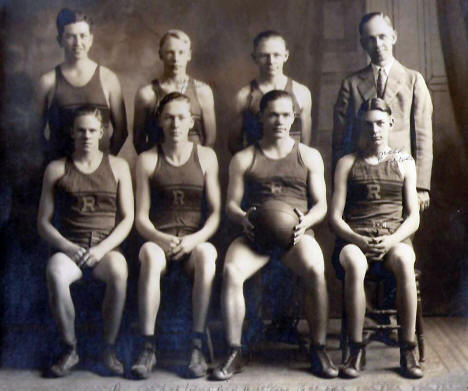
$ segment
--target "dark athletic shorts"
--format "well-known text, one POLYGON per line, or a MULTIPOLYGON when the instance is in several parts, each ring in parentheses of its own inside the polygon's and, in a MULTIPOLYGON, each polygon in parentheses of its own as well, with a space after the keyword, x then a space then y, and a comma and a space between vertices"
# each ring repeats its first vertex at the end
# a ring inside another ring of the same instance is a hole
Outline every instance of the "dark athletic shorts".
MULTIPOLYGON (((396 231, 399 226, 388 227, 384 226, 364 226, 358 227, 351 228, 356 232, 362 235, 370 237, 375 237, 389 235, 396 231)), ((345 275, 345 271, 339 261, 339 256, 343 247, 350 243, 336 236, 334 251, 332 257, 332 263, 335 270, 336 277, 340 280, 343 280, 345 275)), ((383 262, 379 261, 373 261, 372 259, 368 259, 369 269, 374 275, 385 277, 393 275, 392 273, 383 266, 383 262)), ((400 242, 410 245, 412 248, 412 241, 410 237, 400 242)))

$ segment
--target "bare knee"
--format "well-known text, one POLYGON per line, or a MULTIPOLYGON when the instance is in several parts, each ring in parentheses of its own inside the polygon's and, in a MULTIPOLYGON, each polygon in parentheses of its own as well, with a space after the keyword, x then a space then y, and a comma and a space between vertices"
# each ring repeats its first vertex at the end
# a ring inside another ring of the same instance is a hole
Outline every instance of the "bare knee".
POLYGON ((47 264, 46 271, 46 277, 49 284, 59 285, 60 284, 70 285, 72 281, 68 276, 69 276, 67 264, 68 263, 72 262, 66 254, 60 253, 55 253, 49 260, 47 264))
POLYGON ((363 281, 368 267, 367 260, 365 256, 362 252, 357 246, 353 245, 346 245, 341 251, 339 257, 340 264, 341 264, 345 271, 346 276, 355 279, 363 281))
POLYGON ((109 261, 107 273, 107 281, 113 283, 127 284, 126 283, 128 276, 128 272, 127 263, 125 259, 121 253, 117 252, 112 252, 108 254, 109 258, 109 261))
POLYGON ((156 244, 152 242, 146 242, 141 248, 139 254, 139 259, 142 267, 144 267, 147 273, 161 273, 165 266, 166 262, 166 258, 164 252, 161 247, 156 244))
POLYGON ((224 265, 223 276, 223 283, 224 285, 233 286, 243 286, 244 280, 242 271, 238 264, 237 264, 233 262, 229 262, 224 265))
POLYGON ((216 269, 216 265, 217 253, 216 248, 210 243, 205 242, 200 244, 196 246, 192 253, 194 257, 195 273, 201 272, 204 275, 210 276, 212 278, 214 277, 216 269))
POLYGON ((398 279, 406 279, 410 278, 414 279, 414 271, 415 255, 413 250, 409 245, 401 244, 391 249, 388 255, 388 262, 392 271, 398 279))

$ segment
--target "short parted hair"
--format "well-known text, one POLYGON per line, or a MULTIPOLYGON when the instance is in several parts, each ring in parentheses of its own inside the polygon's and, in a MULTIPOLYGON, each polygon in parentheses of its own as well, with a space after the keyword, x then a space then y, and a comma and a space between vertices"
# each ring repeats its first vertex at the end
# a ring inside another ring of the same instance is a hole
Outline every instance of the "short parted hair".
POLYGON ((261 41, 265 39, 275 38, 279 38, 283 41, 286 48, 287 50, 287 43, 284 37, 278 32, 274 30, 267 30, 261 32, 254 38, 253 43, 253 48, 254 52, 255 52, 261 41))
POLYGON ((177 92, 172 92, 164 96, 164 97, 159 104, 159 105, 156 112, 157 118, 160 118, 165 106, 172 101, 174 101, 178 100, 186 102, 188 105, 190 111, 191 105, 190 99, 187 95, 177 92))
POLYGON ((73 116, 72 125, 73 127, 76 119, 77 118, 83 116, 91 115, 96 117, 101 124, 102 127, 103 125, 103 119, 102 115, 101 110, 94 105, 88 104, 87 105, 83 105, 79 107, 74 111, 73 116))
POLYGON ((293 100, 291 95, 287 92, 283 90, 272 90, 263 95, 260 102, 260 113, 262 114, 265 110, 269 102, 285 98, 290 100, 292 105, 293 105, 293 100))
POLYGON ((389 117, 390 115, 391 117, 392 111, 390 107, 383 99, 379 98, 372 98, 367 100, 362 103, 358 112, 358 118, 362 119, 365 113, 369 111, 376 110, 388 113, 389 117))
POLYGON ((390 17, 382 12, 372 12, 364 15, 361 20, 359 24, 359 31, 360 35, 362 35, 364 27, 364 25, 370 21, 372 19, 376 17, 380 17, 394 30, 393 25, 391 20, 390 17))
POLYGON ((164 33, 160 40, 159 44, 159 48, 161 51, 161 49, 167 40, 171 37, 176 38, 182 41, 188 45, 190 49, 191 47, 191 41, 189 37, 186 33, 181 30, 175 29, 171 29, 164 33))
POLYGON ((58 13, 56 21, 57 30, 59 39, 62 37, 64 30, 65 26, 71 24, 79 22, 86 22, 89 26, 90 31, 92 34, 93 28, 94 23, 92 18, 86 15, 82 12, 77 10, 73 10, 65 8, 58 13))

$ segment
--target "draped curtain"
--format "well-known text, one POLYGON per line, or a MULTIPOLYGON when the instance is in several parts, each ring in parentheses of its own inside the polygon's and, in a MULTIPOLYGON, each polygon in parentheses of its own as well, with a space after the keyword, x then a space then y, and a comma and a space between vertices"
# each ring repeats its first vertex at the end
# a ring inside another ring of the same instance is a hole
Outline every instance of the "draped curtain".
POLYGON ((457 123, 464 139, 464 145, 468 150, 468 95, 466 91, 468 87, 468 68, 466 64, 468 57, 468 0, 437 0, 438 17, 442 48, 444 57, 449 86, 457 123))

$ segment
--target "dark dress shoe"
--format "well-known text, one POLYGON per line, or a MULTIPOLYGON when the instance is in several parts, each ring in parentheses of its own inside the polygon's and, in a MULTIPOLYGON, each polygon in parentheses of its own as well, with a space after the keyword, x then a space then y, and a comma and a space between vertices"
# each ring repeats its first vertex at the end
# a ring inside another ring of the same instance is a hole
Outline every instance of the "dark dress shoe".
POLYGON ((423 371, 418 359, 416 357, 416 343, 412 342, 403 342, 400 346, 400 364, 402 377, 403 376, 407 378, 417 379, 423 377, 423 371))
POLYGON ((325 349, 325 345, 311 345, 310 350, 310 356, 311 370, 313 374, 319 377, 328 378, 334 378, 338 376, 338 370, 329 356, 325 349))
POLYGON ((345 378, 356 378, 360 376, 360 372, 365 368, 366 361, 366 357, 365 344, 361 342, 361 343, 350 342, 350 354, 344 365, 341 369, 341 376, 345 378))

